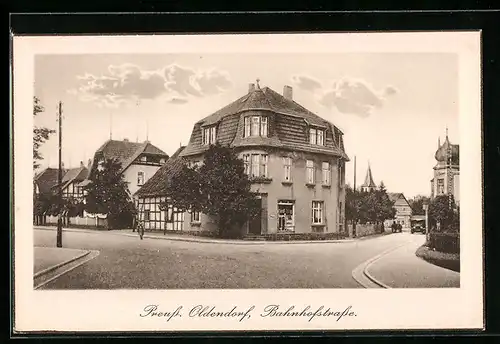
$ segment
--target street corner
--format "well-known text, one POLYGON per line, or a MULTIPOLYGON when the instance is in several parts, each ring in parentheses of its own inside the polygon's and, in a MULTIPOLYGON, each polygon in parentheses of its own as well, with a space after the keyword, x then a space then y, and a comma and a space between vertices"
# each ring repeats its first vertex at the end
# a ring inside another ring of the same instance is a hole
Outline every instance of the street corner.
POLYGON ((419 246, 419 242, 417 241, 399 247, 387 253, 368 263, 364 268, 364 275, 373 282, 385 288, 456 288, 460 287, 460 274, 456 272, 431 264, 422 259, 418 258, 415 253, 419 246))
POLYGON ((34 247, 34 289, 38 289, 55 279, 92 259, 99 255, 99 251, 93 250, 72 249, 68 248, 42 247, 34 247))

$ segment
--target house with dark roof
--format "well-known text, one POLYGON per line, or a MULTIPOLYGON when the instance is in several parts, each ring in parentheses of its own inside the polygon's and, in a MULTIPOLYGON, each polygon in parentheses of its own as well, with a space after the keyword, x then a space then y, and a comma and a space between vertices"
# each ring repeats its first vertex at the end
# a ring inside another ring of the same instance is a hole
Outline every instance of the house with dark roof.
POLYGON ((89 177, 79 185, 82 186, 89 185, 97 169, 108 159, 114 159, 121 163, 121 170, 128 185, 128 190, 131 196, 150 179, 168 159, 168 155, 163 151, 148 141, 142 142, 132 142, 126 139, 122 140, 108 140, 95 152, 93 160, 89 170, 89 177))
MULTIPOLYGON (((89 172, 89 168, 81 161, 79 167, 67 169, 63 175, 61 186, 62 188, 62 195, 63 199, 71 199, 75 200, 79 202, 83 202, 84 196, 84 192, 83 187, 80 186, 80 183, 88 178, 89 172)), ((58 191, 59 184, 53 185, 52 191, 56 194, 58 191)))
MULTIPOLYGON (((282 95, 267 87, 261 88, 258 82, 249 86, 248 93, 221 109, 195 123, 187 146, 178 155, 191 164, 203 163, 204 152, 214 143, 234 147, 244 164, 245 170, 252 180, 252 190, 257 193, 262 211, 260 218, 244 225, 243 232, 248 235, 276 233, 345 232, 345 164, 349 159, 344 150, 343 133, 338 127, 305 108, 293 100, 293 88, 285 85, 282 95)), ((145 209, 150 209, 143 218, 148 222, 155 221, 155 228, 176 228, 168 224, 173 213, 162 212, 156 206, 166 194, 161 186, 168 182, 170 173, 176 170, 175 160, 165 166, 136 193, 145 209)), ((187 216, 178 215, 178 230, 195 231, 216 229, 214 222, 208 215, 192 212, 187 216)))
POLYGON ((52 193, 52 189, 58 184, 58 169, 48 167, 35 175, 34 180, 34 195, 49 195, 52 193))
POLYGON ((411 224, 412 210, 410 205, 403 193, 395 193, 387 192, 388 196, 390 200, 395 204, 393 206, 396 210, 396 214, 394 219, 390 220, 386 220, 384 223, 384 227, 389 228, 392 224, 394 222, 401 224, 403 228, 410 228, 411 224))

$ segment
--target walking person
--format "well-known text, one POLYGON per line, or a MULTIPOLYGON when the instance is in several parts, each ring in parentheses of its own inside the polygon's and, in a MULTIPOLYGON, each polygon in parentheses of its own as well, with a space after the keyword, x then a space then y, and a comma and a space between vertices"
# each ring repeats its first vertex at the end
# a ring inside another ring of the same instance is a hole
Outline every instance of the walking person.
POLYGON ((395 233, 397 230, 397 226, 396 221, 392 221, 394 222, 391 224, 392 233, 395 233))

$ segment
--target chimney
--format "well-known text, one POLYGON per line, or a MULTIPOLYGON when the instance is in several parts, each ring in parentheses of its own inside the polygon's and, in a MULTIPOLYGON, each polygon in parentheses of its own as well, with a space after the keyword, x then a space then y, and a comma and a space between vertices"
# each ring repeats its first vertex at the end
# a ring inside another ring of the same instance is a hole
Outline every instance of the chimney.
POLYGON ((123 141, 125 142, 129 142, 129 139, 128 138, 124 138, 123 141))
POLYGON ((92 159, 88 159, 88 163, 87 168, 90 170, 92 163, 92 159))
POLYGON ((283 94, 284 98, 291 100, 293 100, 293 88, 291 86, 285 85, 283 90, 283 94))
POLYGON ((80 161, 80 167, 82 167, 82 168, 86 166, 84 164, 83 161, 80 161))
POLYGON ((255 91, 255 84, 253 83, 249 83, 249 86, 248 93, 250 93, 254 91, 255 91))

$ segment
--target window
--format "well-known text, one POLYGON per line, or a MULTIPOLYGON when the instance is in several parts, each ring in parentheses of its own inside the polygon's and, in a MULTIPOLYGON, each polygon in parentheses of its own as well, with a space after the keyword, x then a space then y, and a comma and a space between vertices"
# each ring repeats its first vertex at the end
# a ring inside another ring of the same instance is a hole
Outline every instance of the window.
POLYGON ((251 132, 250 117, 245 117, 244 120, 244 137, 248 137, 251 136, 251 132))
POLYGON ((267 178, 268 156, 267 154, 266 154, 262 154, 260 157, 260 176, 265 178, 266 176, 267 178))
POLYGON ((312 224, 322 224, 323 222, 323 202, 321 201, 313 201, 312 204, 312 224))
POLYGON ((322 179, 323 185, 330 185, 331 168, 329 162, 323 162, 322 165, 322 179))
POLYGON ((312 128, 310 128, 309 133, 309 142, 312 144, 324 146, 324 130, 320 129, 312 128))
POLYGON ((191 222, 197 223, 200 222, 200 212, 198 211, 193 210, 192 212, 191 210, 191 222))
POLYGON ((250 116, 244 118, 244 137, 255 136, 259 136, 268 137, 268 118, 264 116, 250 116))
POLYGON ((438 194, 444 194, 444 179, 438 179, 437 190, 438 188, 438 194))
POLYGON ((253 154, 252 157, 251 172, 251 176, 254 177, 259 177, 260 175, 259 171, 260 155, 258 154, 253 154))
POLYGON ((203 145, 206 145, 215 144, 216 140, 216 126, 210 126, 212 127, 204 128, 203 127, 202 134, 202 141, 203 145))
POLYGON ((312 160, 307 160, 306 164, 307 178, 307 180, 306 178, 308 184, 314 184, 315 182, 315 174, 314 161, 312 160))
POLYGON ((184 212, 179 211, 177 208, 174 208, 173 211, 173 230, 182 230, 183 228, 184 216, 184 212))
POLYGON ((250 165, 251 167, 250 159, 250 155, 248 154, 244 154, 246 155, 243 155, 244 164, 244 168, 245 174, 250 175, 250 170, 251 172, 250 165))
POLYGON ((253 178, 262 177, 267 178, 268 174, 268 154, 244 154, 243 157, 245 172, 248 175, 253 178))
POLYGON ((268 129, 267 122, 267 117, 261 117, 260 128, 260 135, 266 137, 267 137, 267 127, 268 129))
POLYGON ((137 184, 138 186, 142 186, 144 184, 145 180, 145 173, 143 171, 139 171, 137 174, 137 184))
POLYGON ((144 211, 144 220, 146 221, 150 221, 150 211, 151 210, 147 209, 145 210, 144 211))
POLYGON ((284 175, 284 181, 289 182, 291 181, 291 169, 292 161, 291 157, 283 157, 284 175))

